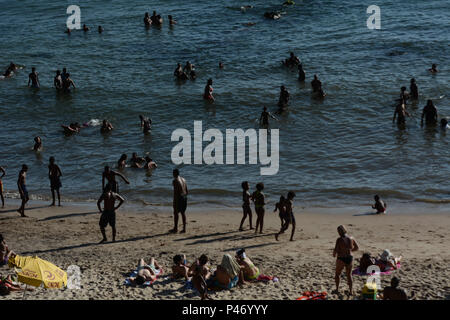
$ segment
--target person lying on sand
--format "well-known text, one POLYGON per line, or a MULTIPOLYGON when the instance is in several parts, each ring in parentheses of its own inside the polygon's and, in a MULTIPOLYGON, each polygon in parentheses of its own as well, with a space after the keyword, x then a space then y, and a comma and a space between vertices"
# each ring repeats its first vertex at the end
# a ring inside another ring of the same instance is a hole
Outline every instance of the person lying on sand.
POLYGON ((360 248, 354 238, 348 235, 347 231, 343 225, 340 225, 337 229, 339 237, 336 241, 335 247, 333 253, 333 257, 337 257, 336 263, 335 276, 336 289, 332 293, 338 293, 339 291, 340 276, 345 267, 346 278, 349 286, 350 295, 353 295, 352 269, 353 257, 352 252, 356 251, 360 248))
POLYGON ((376 259, 371 256, 370 253, 365 252, 359 260, 359 271, 362 273, 367 273, 367 268, 371 266, 376 264, 376 259))
POLYGON ((173 273, 172 277, 175 279, 182 278, 184 277, 186 281, 187 280, 189 279, 188 273, 189 269, 189 267, 187 264, 186 257, 187 256, 178 254, 173 257, 174 266, 173 264, 172 269, 172 273, 173 273))
POLYGON ((236 259, 241 268, 242 269, 244 278, 246 281, 255 280, 259 277, 260 273, 259 269, 255 266, 253 262, 246 256, 245 249, 241 249, 237 251, 236 255, 236 259))
POLYGON ((383 202, 378 195, 375 195, 374 197, 375 203, 376 204, 372 205, 372 208, 377 210, 376 214, 382 214, 386 213, 386 209, 387 207, 386 203, 383 202))
POLYGON ((391 286, 385 287, 383 291, 383 300, 408 300, 407 294, 405 290, 401 288, 398 287, 400 281, 397 277, 393 276, 391 280, 391 286))
POLYGON ((10 257, 14 258, 17 255, 11 250, 10 250, 4 239, 2 234, 0 234, 0 266, 6 265, 7 264, 10 257))
POLYGON ((21 284, 14 284, 13 280, 11 275, 9 275, 5 278, 4 279, 1 275, 0 278, 0 296, 4 296, 8 295, 12 292, 23 291, 34 291, 34 288, 28 288, 24 289, 19 285, 21 284))
POLYGON ((215 278, 214 285, 223 289, 230 289, 234 287, 239 284, 240 285, 244 284, 244 275, 242 270, 235 258, 228 254, 225 254, 222 259, 221 265, 218 265, 215 274, 215 278))
POLYGON ((131 277, 129 278, 131 282, 138 285, 142 285, 146 282, 148 281, 152 282, 152 281, 156 280, 157 276, 160 272, 161 268, 155 259, 152 257, 149 264, 146 264, 146 263, 143 258, 139 260, 137 270, 138 268, 138 274, 135 278, 131 277))
POLYGON ((376 266, 377 264, 380 268, 381 273, 382 272, 392 270, 397 270, 397 264, 401 261, 402 257, 403 256, 401 256, 397 258, 391 254, 391 252, 387 249, 385 249, 376 261, 376 266))

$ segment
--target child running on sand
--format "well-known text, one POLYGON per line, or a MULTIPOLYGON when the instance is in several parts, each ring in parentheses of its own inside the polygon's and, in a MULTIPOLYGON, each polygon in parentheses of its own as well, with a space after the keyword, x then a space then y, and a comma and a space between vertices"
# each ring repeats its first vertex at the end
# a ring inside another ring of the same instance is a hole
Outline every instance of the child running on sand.
POLYGON ((249 185, 247 181, 243 181, 241 185, 243 190, 243 206, 242 204, 243 210, 243 217, 240 224, 239 231, 243 231, 243 225, 247 216, 249 217, 250 230, 252 230, 253 229, 252 224, 252 213, 250 205, 250 200, 251 196, 249 192, 249 185))
POLYGON ((376 214, 385 214, 386 212, 387 204, 382 201, 378 195, 375 195, 374 197, 375 203, 376 204, 372 205, 372 208, 377 210, 376 214))
POLYGON ((255 229, 255 235, 258 231, 258 225, 260 229, 260 234, 262 234, 264 220, 265 208, 264 209, 265 203, 265 196, 262 192, 264 188, 264 184, 259 182, 256 186, 257 191, 256 191, 252 194, 251 198, 253 201, 255 206, 255 210, 257 217, 257 219, 255 229))

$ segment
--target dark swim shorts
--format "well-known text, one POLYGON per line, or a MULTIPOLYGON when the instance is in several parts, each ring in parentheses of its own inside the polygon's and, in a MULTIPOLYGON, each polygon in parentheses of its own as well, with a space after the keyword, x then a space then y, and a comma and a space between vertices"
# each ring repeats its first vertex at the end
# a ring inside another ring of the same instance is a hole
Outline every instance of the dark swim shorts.
POLYGON ((105 228, 108 224, 113 228, 115 227, 116 221, 116 216, 115 211, 108 211, 104 210, 100 218, 99 225, 101 228, 105 228))
POLYGON ((176 212, 176 213, 181 212, 185 212, 187 208, 187 196, 185 195, 180 195, 177 200, 176 200, 174 204, 174 208, 176 212))
POLYGON ((50 183, 51 189, 55 189, 58 190, 61 186, 62 188, 62 185, 59 177, 55 177, 50 179, 50 183))

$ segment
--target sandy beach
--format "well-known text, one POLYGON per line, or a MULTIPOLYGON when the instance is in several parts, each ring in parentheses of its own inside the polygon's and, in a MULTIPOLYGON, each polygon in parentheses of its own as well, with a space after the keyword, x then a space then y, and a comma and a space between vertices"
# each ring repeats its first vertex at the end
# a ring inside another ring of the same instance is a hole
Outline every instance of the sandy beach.
MULTIPOLYGON (((175 281, 168 278, 174 254, 185 253, 189 262, 204 253, 209 256, 213 269, 219 264, 224 253, 232 253, 240 248, 245 248, 248 255, 264 274, 278 277, 280 282, 268 282, 248 283, 244 287, 210 293, 213 299, 295 299, 301 296, 303 291, 327 291, 330 299, 351 299, 344 293, 348 288, 346 281, 342 278, 340 295, 330 294, 334 287, 334 259, 331 254, 337 237, 336 226, 345 224, 360 246, 360 251, 354 254, 358 259, 366 250, 375 256, 387 248, 396 256, 403 255, 402 268, 392 273, 401 278, 401 287, 406 289, 411 299, 450 299, 450 240, 450 215, 426 213, 418 215, 397 212, 393 215, 371 215, 308 213, 308 209, 296 209, 297 228, 295 241, 289 242, 289 234, 282 235, 278 243, 273 236, 279 227, 278 215, 266 209, 264 234, 256 235, 251 231, 237 231, 241 216, 240 210, 214 210, 207 212, 188 210, 188 230, 186 234, 167 234, 173 223, 171 211, 149 209, 146 213, 138 212, 126 204, 117 212, 117 243, 97 244, 102 239, 98 226, 99 215, 94 203, 79 205, 65 202, 63 207, 50 207, 32 202, 27 212, 28 218, 20 218, 16 211, 17 207, 10 205, 0 210, 1 232, 12 250, 21 255, 36 255, 54 263, 65 270, 71 265, 78 265, 82 271, 81 290, 47 290, 40 288, 26 295, 28 299, 200 299, 194 291, 184 288, 184 281, 175 281), (139 258, 149 259, 152 255, 165 268, 165 274, 150 287, 142 288, 127 287, 123 284, 126 274, 133 270, 139 258)), ((354 289, 359 295, 366 277, 354 276, 354 289)), ((22 299, 22 293, 13 293, 3 299, 22 299)), ((391 275, 381 276, 383 288, 389 283, 391 275)), ((5 275, 11 270, 4 266, 0 270, 0 274, 5 275)), ((111 230, 108 226, 107 234, 110 238, 111 230)))

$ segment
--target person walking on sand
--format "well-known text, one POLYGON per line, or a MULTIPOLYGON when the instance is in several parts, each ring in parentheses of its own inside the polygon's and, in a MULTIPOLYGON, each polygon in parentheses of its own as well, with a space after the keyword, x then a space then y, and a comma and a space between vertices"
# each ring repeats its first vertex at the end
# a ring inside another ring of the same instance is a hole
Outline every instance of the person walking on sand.
POLYGON ((101 214, 99 224, 100 228, 103 238, 100 243, 103 243, 107 241, 106 233, 105 229, 108 224, 111 226, 112 230, 113 242, 115 242, 116 236, 116 212, 123 203, 124 202, 124 198, 118 194, 113 192, 110 186, 107 186, 104 193, 102 194, 97 203, 98 208, 101 214), (101 204, 104 201, 104 208, 102 211, 101 204), (116 207, 115 204, 118 199, 119 203, 116 207))
POLYGON ((56 191, 58 198, 58 206, 61 206, 60 199, 60 192, 59 190, 62 185, 60 179, 62 175, 62 173, 58 165, 55 164, 55 159, 53 156, 49 158, 49 164, 48 168, 49 170, 48 174, 50 182, 51 191, 53 200, 50 206, 55 206, 55 191, 56 191))
POLYGON ((339 293, 339 287, 341 272, 345 269, 348 285, 349 285, 350 295, 353 295, 352 269, 353 261, 353 257, 352 252, 357 251, 359 247, 355 239, 348 234, 346 228, 341 224, 337 229, 339 237, 336 241, 335 247, 333 251, 333 257, 337 257, 336 263, 335 276, 336 289, 332 293, 339 293))
POLYGON ((254 202, 255 208, 255 210, 257 217, 255 229, 255 235, 258 231, 258 225, 260 229, 260 234, 262 234, 264 220, 265 208, 265 197, 263 193, 262 192, 264 188, 264 184, 263 183, 259 183, 255 186, 257 190, 253 193, 251 198, 254 202))
POLYGON ((178 218, 179 220, 178 214, 181 213, 183 225, 183 230, 179 233, 186 233, 186 219, 185 212, 187 208, 187 199, 188 191, 186 181, 184 178, 179 175, 179 170, 174 168, 173 173, 174 178, 172 183, 174 192, 173 206, 174 210, 174 228, 169 231, 170 233, 174 233, 178 232, 178 218))
POLYGON ((295 197, 295 193, 291 191, 289 191, 287 197, 288 198, 284 201, 285 211, 285 222, 283 226, 279 232, 275 236, 275 238, 278 242, 278 239, 279 235, 283 233, 288 229, 290 223, 291 225, 292 223, 292 230, 291 234, 290 241, 293 241, 295 230, 296 225, 295 218, 293 214, 293 198, 295 197))
POLYGON ((24 164, 23 163, 21 171, 20 169, 17 183, 19 192, 21 199, 22 200, 21 205, 18 211, 21 215, 21 217, 27 217, 24 212, 26 203, 29 201, 29 195, 26 186, 26 174, 28 170, 28 166, 24 164))
POLYGON ((248 215, 249 220, 250 230, 252 230, 253 229, 252 224, 252 211, 250 205, 250 200, 251 196, 249 192, 249 184, 247 181, 243 181, 241 185, 243 190, 242 197, 243 195, 243 203, 242 207, 243 209, 243 217, 240 224, 239 231, 244 231, 243 226, 244 222, 248 215))
POLYGON ((6 172, 4 168, 0 166, 0 174, 1 172, 0 181, 0 195, 2 203, 2 208, 4 208, 4 204, 5 204, 4 200, 3 189, 3 184, 2 179, 6 174, 6 172))

